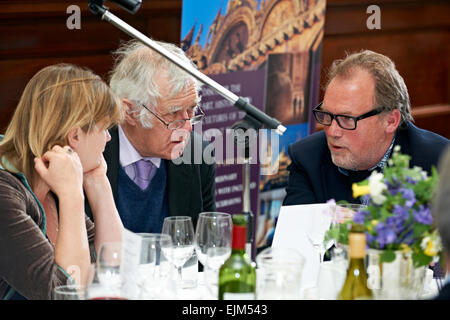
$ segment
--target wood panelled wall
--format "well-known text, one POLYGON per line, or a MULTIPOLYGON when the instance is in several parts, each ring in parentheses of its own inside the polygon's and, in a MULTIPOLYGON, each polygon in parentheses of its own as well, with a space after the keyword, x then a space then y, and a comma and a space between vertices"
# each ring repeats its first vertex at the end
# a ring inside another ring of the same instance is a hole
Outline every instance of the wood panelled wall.
MULTIPOLYGON (((450 2, 445 0, 379 0, 375 2, 381 8, 381 30, 368 30, 365 23, 370 14, 365 13, 372 0, 328 0, 323 44, 321 84, 325 83, 326 71, 334 59, 345 57, 345 53, 368 49, 385 54, 393 59, 409 90, 413 112, 418 126, 438 133, 450 138, 449 72, 450 42, 450 2)), ((0 0, 0 132, 4 131, 22 91, 28 80, 42 67, 59 62, 66 62, 87 66, 106 79, 112 64, 111 51, 129 37, 109 23, 101 21, 88 11, 87 1, 61 0, 0 0), (70 5, 78 5, 81 10, 81 30, 68 30, 66 20, 71 15, 65 12, 70 5)), ((182 0, 144 0, 141 8, 136 15, 131 15, 110 2, 106 3, 111 12, 139 30, 154 39, 178 43, 180 38, 182 0)))

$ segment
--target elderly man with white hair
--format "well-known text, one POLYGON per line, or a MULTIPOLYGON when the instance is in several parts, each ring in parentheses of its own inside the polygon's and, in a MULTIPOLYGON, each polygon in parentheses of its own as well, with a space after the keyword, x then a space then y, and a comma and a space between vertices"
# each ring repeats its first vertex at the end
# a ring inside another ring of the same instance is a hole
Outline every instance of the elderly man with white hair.
MULTIPOLYGON (((133 40, 123 45, 115 52, 116 62, 111 74, 110 86, 121 100, 125 109, 125 121, 110 130, 111 138, 104 151, 104 156, 108 166, 108 175, 113 191, 115 201, 124 227, 134 232, 161 232, 164 217, 178 215, 191 216, 195 226, 199 212, 215 210, 215 163, 194 163, 194 152, 202 152, 205 147, 205 143, 200 136, 192 131, 192 125, 201 121, 204 115, 198 106, 200 85, 196 79, 155 51, 139 42, 133 40), (182 157, 184 161, 171 161, 182 156, 184 151, 189 149, 191 157, 182 157)), ((170 43, 156 42, 160 45, 183 60, 188 64, 192 64, 181 49, 170 43)), ((197 155, 196 160, 202 158, 197 155)))

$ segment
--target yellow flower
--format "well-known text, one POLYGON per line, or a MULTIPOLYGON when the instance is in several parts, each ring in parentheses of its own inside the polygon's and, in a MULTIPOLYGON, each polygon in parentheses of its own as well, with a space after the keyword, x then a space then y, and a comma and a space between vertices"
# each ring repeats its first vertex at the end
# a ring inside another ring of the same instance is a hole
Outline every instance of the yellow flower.
POLYGON ((407 244, 403 243, 400 245, 400 249, 404 252, 402 253, 407 253, 411 251, 411 249, 407 244))
POLYGON ((372 220, 371 223, 374 227, 375 226, 380 222, 377 220, 372 220))
POLYGON ((435 245, 433 240, 431 239, 430 239, 427 244, 427 246, 425 250, 424 251, 425 254, 429 256, 433 256, 437 254, 438 253, 436 249, 438 248, 435 245))
POLYGON ((370 190, 368 185, 363 186, 359 186, 357 183, 353 183, 352 187, 353 193, 353 197, 356 198, 367 194, 371 191, 370 190))

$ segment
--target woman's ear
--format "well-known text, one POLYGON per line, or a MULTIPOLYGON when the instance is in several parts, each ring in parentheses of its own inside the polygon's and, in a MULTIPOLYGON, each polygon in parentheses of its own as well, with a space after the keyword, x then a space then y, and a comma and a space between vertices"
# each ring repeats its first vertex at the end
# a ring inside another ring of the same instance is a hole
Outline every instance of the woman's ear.
POLYGON ((75 127, 71 129, 70 128, 67 139, 68 143, 69 146, 76 151, 77 151, 78 147, 80 143, 81 133, 81 128, 77 127, 75 127))
POLYGON ((128 99, 122 99, 122 102, 124 106, 125 110, 125 116, 124 121, 128 124, 132 126, 136 126, 138 125, 138 121, 136 120, 134 116, 135 108, 136 107, 135 103, 128 99))

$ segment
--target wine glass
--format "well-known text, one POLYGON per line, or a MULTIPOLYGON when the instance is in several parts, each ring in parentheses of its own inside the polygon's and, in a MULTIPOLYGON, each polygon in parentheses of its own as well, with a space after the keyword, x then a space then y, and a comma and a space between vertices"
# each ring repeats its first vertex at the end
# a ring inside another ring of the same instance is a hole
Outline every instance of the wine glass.
POLYGON ((319 263, 321 264, 323 261, 323 256, 327 248, 333 243, 331 242, 324 244, 325 233, 329 228, 332 218, 332 214, 327 209, 326 211, 320 212, 311 216, 311 222, 307 230, 306 234, 308 239, 312 245, 315 250, 319 253, 319 263))
POLYGON ((97 275, 99 282, 106 285, 115 286, 120 286, 122 281, 120 272, 121 258, 121 242, 104 242, 100 247, 98 256, 97 261, 97 275))
POLYGON ((170 217, 166 217, 163 222, 162 233, 170 236, 172 240, 172 244, 167 244, 162 247, 162 251, 164 255, 177 269, 178 276, 177 283, 179 287, 183 287, 183 283, 182 272, 183 266, 189 259, 192 255, 194 251, 194 230, 192 220, 192 218, 188 216, 174 216, 170 217))
POLYGON ((231 236, 232 222, 231 215, 227 213, 215 212, 204 212, 199 214, 195 236, 195 250, 198 258, 204 267, 206 267, 207 261, 207 252, 209 248, 216 248, 214 247, 222 248, 231 254, 231 236))
POLYGON ((231 247, 209 247, 207 250, 204 274, 206 286, 213 298, 216 299, 218 298, 218 285, 219 271, 221 267, 230 256, 231 254, 231 247))

